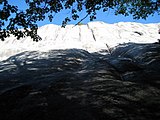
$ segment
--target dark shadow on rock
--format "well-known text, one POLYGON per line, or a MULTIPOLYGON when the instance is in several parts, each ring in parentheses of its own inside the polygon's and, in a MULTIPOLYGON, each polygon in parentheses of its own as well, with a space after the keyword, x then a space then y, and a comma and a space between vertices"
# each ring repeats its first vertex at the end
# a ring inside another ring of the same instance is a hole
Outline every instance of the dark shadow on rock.
POLYGON ((149 44, 142 44, 144 45, 129 43, 131 44, 120 45, 114 50, 112 50, 112 54, 103 55, 96 53, 91 54, 86 51, 77 49, 59 50, 54 50, 47 52, 39 52, 35 51, 31 52, 24 52, 11 57, 8 60, 0 62, 0 116, 1 120, 73 120, 127 120, 148 120, 160 118, 160 82, 159 84, 160 77, 159 73, 160 69, 159 65, 160 63, 160 49, 159 45, 149 44))

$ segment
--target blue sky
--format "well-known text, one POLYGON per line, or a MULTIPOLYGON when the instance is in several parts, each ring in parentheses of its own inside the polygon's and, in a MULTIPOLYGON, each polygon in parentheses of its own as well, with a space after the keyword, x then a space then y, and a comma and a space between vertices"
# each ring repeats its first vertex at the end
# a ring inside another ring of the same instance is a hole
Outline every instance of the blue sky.
MULTIPOLYGON (((113 10, 108 10, 110 11, 104 12, 99 11, 97 14, 97 19, 93 21, 101 21, 112 24, 112 23, 123 22, 133 22, 146 23, 144 24, 149 23, 159 23, 160 21, 160 14, 159 16, 156 12, 156 14, 153 15, 155 16, 150 16, 145 20, 142 19, 138 20, 133 19, 132 16, 124 17, 126 16, 119 15, 115 16, 113 10)), ((42 26, 46 24, 54 24, 61 25, 63 20, 64 20, 65 17, 70 16, 70 12, 68 10, 64 10, 59 13, 55 14, 53 22, 49 22, 49 20, 47 19, 43 21, 39 22, 38 23, 39 26, 42 26)), ((24 5, 24 0, 16 0, 16 3, 15 0, 9 0, 9 3, 19 5, 17 6, 21 9, 25 9, 26 7, 25 3, 24 5)), ((79 20, 83 18, 86 14, 85 11, 83 11, 78 15, 80 15, 80 19, 79 20)), ((81 22, 85 24, 89 22, 89 18, 87 18, 81 22)), ((79 21, 72 21, 68 24, 75 24, 79 21)))
MULTIPOLYGON (((112 10, 105 12, 99 11, 97 14, 97 19, 93 21, 102 21, 107 23, 111 23, 112 25, 112 23, 123 22, 133 22, 146 23, 144 24, 149 23, 159 23, 160 21, 160 17, 157 13, 155 14, 153 15, 155 16, 149 16, 146 20, 142 19, 136 20, 131 17, 133 16, 128 16, 126 17, 122 15, 114 15, 114 11, 112 10)), ((63 11, 60 13, 55 15, 54 19, 55 18, 56 19, 52 22, 55 24, 61 24, 61 21, 69 14, 68 11, 63 11)), ((85 12, 81 12, 80 14, 80 18, 79 20, 83 18, 86 14, 85 12)), ((83 23, 88 23, 89 21, 89 17, 87 18, 86 19, 81 22, 83 23)), ((44 21, 44 23, 41 22, 38 24, 42 25, 50 22, 46 21, 48 20, 44 21)), ((71 21, 70 24, 74 24, 78 22, 79 21, 71 21)))

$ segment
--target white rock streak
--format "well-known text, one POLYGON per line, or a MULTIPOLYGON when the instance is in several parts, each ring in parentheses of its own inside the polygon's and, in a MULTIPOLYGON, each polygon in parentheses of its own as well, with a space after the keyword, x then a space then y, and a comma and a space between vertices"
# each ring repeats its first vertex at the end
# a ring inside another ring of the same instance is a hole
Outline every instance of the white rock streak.
POLYGON ((102 22, 91 22, 86 25, 76 25, 78 26, 71 25, 67 25, 66 28, 61 28, 61 26, 51 24, 43 26, 39 28, 38 33, 42 38, 42 41, 37 42, 33 42, 30 38, 31 37, 24 38, 20 40, 17 40, 13 37, 7 38, 4 42, 0 41, 0 60, 4 60, 9 57, 15 54, 25 51, 46 51, 56 49, 64 49, 75 48, 82 49, 86 50, 90 52, 96 52, 101 50, 108 49, 108 47, 106 46, 112 47, 116 46, 121 43, 135 42, 136 43, 150 43, 157 42, 157 39, 160 39, 160 34, 158 34, 158 30, 160 26, 160 23, 150 24, 145 24, 129 22, 121 22, 113 24, 109 24, 102 22))

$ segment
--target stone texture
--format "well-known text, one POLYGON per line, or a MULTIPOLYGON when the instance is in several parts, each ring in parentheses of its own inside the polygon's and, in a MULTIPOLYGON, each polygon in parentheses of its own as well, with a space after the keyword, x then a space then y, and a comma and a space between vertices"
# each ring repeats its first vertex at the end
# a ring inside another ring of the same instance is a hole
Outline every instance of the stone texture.
POLYGON ((73 120, 146 120, 157 120, 160 116, 160 77, 159 73, 160 69, 160 44, 135 44, 131 43, 120 45, 115 49, 113 50, 111 54, 103 55, 96 53, 89 53, 83 50, 76 49, 60 50, 54 50, 47 52, 24 52, 11 57, 8 60, 0 62, 0 116, 1 120, 73 120))

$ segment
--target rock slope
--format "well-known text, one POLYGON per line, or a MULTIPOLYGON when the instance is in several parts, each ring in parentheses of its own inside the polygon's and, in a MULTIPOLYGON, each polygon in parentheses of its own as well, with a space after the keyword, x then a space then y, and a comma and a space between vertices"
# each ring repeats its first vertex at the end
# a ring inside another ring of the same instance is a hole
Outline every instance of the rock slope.
POLYGON ((78 26, 68 25, 65 29, 55 25, 47 25, 39 28, 38 32, 43 40, 37 43, 32 41, 30 38, 24 38, 19 41, 12 37, 8 38, 5 42, 0 42, 1 51, 0 52, 0 120, 159 120, 160 116, 160 62, 160 45, 157 41, 160 37, 158 33, 158 24, 123 23, 109 24, 101 22, 92 22, 85 25, 78 26))
POLYGON ((160 23, 150 24, 145 24, 129 22, 122 22, 113 24, 109 24, 102 22, 91 22, 85 25, 77 25, 79 26, 69 25, 65 27, 67 28, 61 28, 61 26, 55 25, 51 25, 53 24, 43 26, 39 28, 38 33, 42 38, 42 41, 37 42, 33 42, 29 37, 21 39, 22 40, 17 40, 13 37, 7 38, 5 42, 0 41, 0 49, 1 47, 0 56, 0 60, 4 60, 9 57, 18 53, 26 51, 34 51, 32 50, 44 51, 60 49, 69 49, 73 48, 82 49, 91 52, 95 52, 103 50, 107 50, 118 45, 118 44, 123 43, 133 42, 138 43, 152 43, 157 42, 157 39, 160 39, 160 34, 158 34, 158 30, 160 27, 160 23))
POLYGON ((90 53, 84 50, 79 49, 57 50, 51 50, 47 52, 40 52, 36 51, 24 52, 11 57, 4 61, 0 62, 0 116, 1 120, 52 120, 50 119, 59 120, 109 120, 159 120, 160 116, 160 77, 159 73, 160 69, 160 44, 140 44, 130 43, 128 44, 123 44, 118 46, 114 49, 112 49, 110 54, 103 55, 98 53, 90 53))

